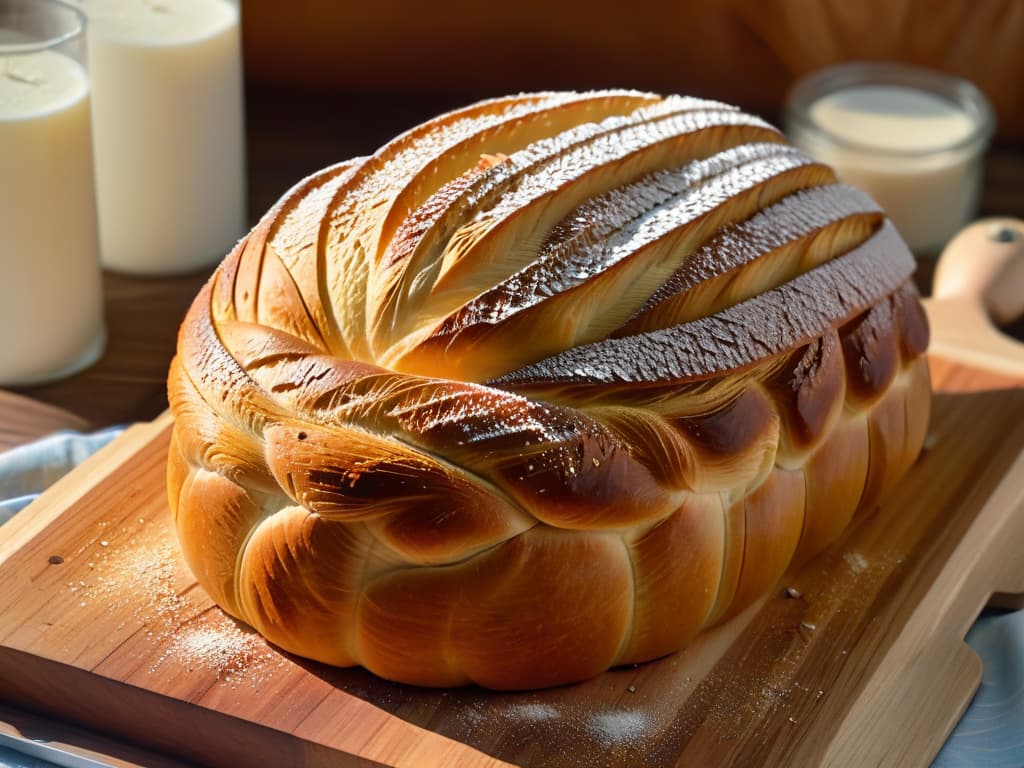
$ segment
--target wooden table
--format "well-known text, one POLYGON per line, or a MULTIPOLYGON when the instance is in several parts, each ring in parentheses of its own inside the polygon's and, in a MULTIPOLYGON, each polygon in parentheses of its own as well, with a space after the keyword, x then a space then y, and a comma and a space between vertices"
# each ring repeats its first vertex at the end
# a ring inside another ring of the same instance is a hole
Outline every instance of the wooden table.
MULTIPOLYGON (((65 426, 80 429, 152 419, 166 408, 165 374, 175 346, 177 327, 186 309, 210 271, 198 274, 157 279, 105 274, 106 315, 109 338, 106 353, 95 366, 67 380, 11 392, 0 391, 0 450, 32 440, 48 431, 65 426)), ((472 100, 481 94, 457 94, 426 97, 407 94, 386 98, 363 94, 339 94, 331 99, 250 87, 247 96, 249 190, 249 210, 253 221, 301 176, 332 162, 372 151, 391 136, 438 111, 472 100)), ((0 705, 0 731, 49 736, 84 749, 117 766, 177 767, 181 763, 0 705)), ((982 215, 1005 215, 1024 218, 1024 147, 996 146, 987 157, 982 215)), ((935 362, 936 384, 950 391, 1008 386, 1013 382, 1003 376, 965 376, 957 367, 935 362)), ((921 262, 917 280, 926 294, 930 288, 933 263, 921 262)), ((1024 339, 1020 323, 1013 333, 1024 339)))

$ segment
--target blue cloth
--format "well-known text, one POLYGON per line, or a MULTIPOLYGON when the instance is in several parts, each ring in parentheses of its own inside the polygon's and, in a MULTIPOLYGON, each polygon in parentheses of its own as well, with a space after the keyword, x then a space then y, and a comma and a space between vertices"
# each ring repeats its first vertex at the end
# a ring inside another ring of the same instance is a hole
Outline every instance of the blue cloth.
POLYGON ((982 616, 967 634, 967 642, 981 658, 983 665, 983 679, 974 699, 933 764, 933 768, 1021 768, 1024 764, 1024 611, 982 616))
POLYGON ((5 522, 36 498, 44 490, 93 453, 106 445, 123 431, 124 427, 113 427, 87 435, 71 431, 58 432, 32 443, 14 448, 0 453, 0 525, 5 522))
POLYGON ((0 746, 0 768, 50 768, 55 765, 50 762, 27 756, 0 746))
MULTIPOLYGON (((984 669, 983 680, 974 700, 933 764, 933 768, 1024 768, 1024 611, 986 616, 978 620, 967 635, 967 642, 980 656, 984 669)), ((67 432, 57 433, 31 444, 0 453, 0 524, 5 522, 76 465, 114 439, 124 428, 117 427, 90 434, 67 432)), ((8 763, 12 753, 1 752, 0 768, 9 765, 19 768, 40 763, 8 763)))

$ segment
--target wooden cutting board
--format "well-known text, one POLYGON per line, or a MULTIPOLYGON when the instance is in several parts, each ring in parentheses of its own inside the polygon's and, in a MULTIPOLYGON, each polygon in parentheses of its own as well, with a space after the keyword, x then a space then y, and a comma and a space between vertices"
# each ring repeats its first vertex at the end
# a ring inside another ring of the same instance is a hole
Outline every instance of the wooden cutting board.
POLYGON ((183 758, 214 766, 524 766, 831 765, 928 765, 964 709, 980 679, 980 663, 961 638, 992 593, 1024 593, 1024 390, 970 392, 980 381, 969 368, 942 366, 936 378, 949 392, 936 396, 928 450, 883 508, 859 520, 840 542, 784 581, 776 592, 682 652, 653 663, 612 671, 585 683, 546 691, 510 694, 472 689, 426 690, 385 682, 362 670, 332 669, 284 654, 221 613, 195 583, 176 552, 164 491, 164 464, 169 432, 167 419, 133 429, 55 486, 28 511, 0 530, 0 700, 74 722, 183 758))

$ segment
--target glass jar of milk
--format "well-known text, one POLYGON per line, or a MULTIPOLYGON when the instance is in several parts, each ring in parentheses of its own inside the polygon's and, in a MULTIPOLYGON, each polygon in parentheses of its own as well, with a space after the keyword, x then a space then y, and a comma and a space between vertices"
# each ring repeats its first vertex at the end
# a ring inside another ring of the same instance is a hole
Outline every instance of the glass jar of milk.
POLYGON ((110 270, 141 275, 166 275, 207 270, 221 260, 247 230, 242 60, 238 0, 76 0, 86 15, 90 73, 93 89, 92 112, 102 264, 110 270))
POLYGON ((790 92, 785 113, 785 128, 791 141, 812 156, 834 167, 842 181, 866 191, 885 209, 912 250, 920 257, 935 256, 952 236, 976 216, 979 201, 983 154, 994 131, 993 113, 983 93, 964 80, 929 70, 889 63, 857 62, 821 70, 800 80, 790 92))
POLYGON ((67 376, 94 362, 103 352, 105 337, 90 122, 90 85, 85 66, 84 17, 80 11, 55 0, 0 0, 0 386, 29 385, 67 376))

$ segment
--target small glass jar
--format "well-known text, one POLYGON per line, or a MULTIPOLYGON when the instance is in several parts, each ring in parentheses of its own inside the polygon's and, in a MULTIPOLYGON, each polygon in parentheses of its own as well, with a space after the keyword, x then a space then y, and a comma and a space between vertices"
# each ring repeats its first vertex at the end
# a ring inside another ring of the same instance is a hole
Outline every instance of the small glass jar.
POLYGON ((88 18, 88 41, 101 258, 104 268, 128 274, 158 276, 208 271, 222 260, 247 230, 244 112, 240 8, 237 0, 174 0, 167 2, 132 0, 82 0, 81 6, 88 18))
POLYGON ((979 203, 983 156, 994 132, 994 114, 985 96, 970 82, 938 72, 893 63, 857 62, 824 69, 802 78, 790 91, 783 119, 789 139, 811 156, 834 167, 841 180, 870 194, 886 211, 912 250, 920 257, 934 257, 955 234, 976 216, 979 203))

